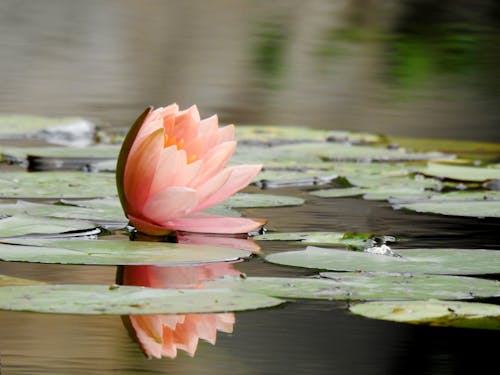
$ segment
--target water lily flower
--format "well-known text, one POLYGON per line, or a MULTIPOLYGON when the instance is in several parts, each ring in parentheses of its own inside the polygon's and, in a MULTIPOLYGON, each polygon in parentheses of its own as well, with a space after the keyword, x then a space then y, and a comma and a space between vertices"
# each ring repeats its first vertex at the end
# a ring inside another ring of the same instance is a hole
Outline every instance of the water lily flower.
POLYGON ((202 120, 195 105, 182 112, 176 104, 167 106, 155 109, 149 108, 139 117, 125 138, 117 164, 117 184, 119 197, 127 217, 138 231, 153 235, 161 235, 173 230, 204 233, 246 233, 255 229, 262 225, 265 221, 239 217, 227 217, 202 213, 201 211, 221 202, 248 185, 261 170, 262 165, 241 165, 225 167, 236 148, 233 125, 219 127, 217 115, 202 120))
MULTIPOLYGON (((214 345, 218 331, 232 333, 235 322, 235 317, 233 313, 208 313, 206 314, 175 314, 153 315, 128 315, 128 321, 136 338, 147 356, 157 358, 166 357, 175 358, 178 350, 184 350, 189 356, 194 356, 200 338, 214 345)), ((237 276, 241 274, 229 263, 216 263, 204 265, 172 267, 148 266, 123 266, 121 284, 159 288, 201 288, 203 282, 224 276, 237 276)))

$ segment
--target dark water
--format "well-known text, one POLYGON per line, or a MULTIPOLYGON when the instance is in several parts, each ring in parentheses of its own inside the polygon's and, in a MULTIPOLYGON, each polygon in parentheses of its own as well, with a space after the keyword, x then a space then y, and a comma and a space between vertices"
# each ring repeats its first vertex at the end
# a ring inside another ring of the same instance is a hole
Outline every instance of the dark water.
MULTIPOLYGON (((105 127, 126 127, 147 104, 162 105, 175 101, 184 107, 197 103, 203 115, 218 113, 224 123, 294 124, 333 129, 350 129, 401 135, 499 141, 499 88, 498 7, 493 1, 464 2, 390 1, 287 1, 265 2, 243 1, 131 1, 0 0, 0 112, 51 115, 79 115, 96 120, 105 127)), ((0 366, 2 374, 399 374, 441 374, 476 373, 481 366, 497 367, 494 341, 499 333, 478 330, 420 327, 364 319, 347 314, 345 302, 299 302, 272 309, 237 313, 234 334, 219 333, 215 347, 202 341, 194 358, 180 353, 176 359, 148 360, 128 335, 119 317, 96 317, 0 312, 0 366)), ((498 220, 449 218, 393 211, 386 203, 349 198, 327 200, 312 197, 299 190, 284 190, 280 192, 305 197, 308 204, 298 208, 247 210, 246 215, 268 218, 270 230, 360 231, 396 235, 408 247, 442 246, 498 249, 498 220)), ((0 263, 0 273, 52 282, 113 283, 115 268, 0 263)), ((235 266, 249 275, 305 276, 312 271, 268 265, 258 257, 235 266)), ((289 250, 288 244, 263 244, 264 252, 289 250)))

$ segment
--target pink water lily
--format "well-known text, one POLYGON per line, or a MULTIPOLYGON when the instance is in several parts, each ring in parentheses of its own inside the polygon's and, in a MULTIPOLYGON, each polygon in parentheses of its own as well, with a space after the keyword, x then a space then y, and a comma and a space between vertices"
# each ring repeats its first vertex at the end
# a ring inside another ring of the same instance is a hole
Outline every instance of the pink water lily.
POLYGON ((219 127, 217 115, 201 120, 197 107, 193 106, 182 112, 175 103, 166 107, 146 110, 138 119, 129 132, 124 141, 117 165, 117 185, 120 198, 126 215, 136 229, 146 234, 161 235, 173 230, 206 233, 246 233, 255 229, 262 225, 265 221, 239 217, 229 217, 207 214, 201 211, 221 202, 248 185, 261 170, 262 165, 248 165, 226 166, 236 147, 233 125, 219 127))

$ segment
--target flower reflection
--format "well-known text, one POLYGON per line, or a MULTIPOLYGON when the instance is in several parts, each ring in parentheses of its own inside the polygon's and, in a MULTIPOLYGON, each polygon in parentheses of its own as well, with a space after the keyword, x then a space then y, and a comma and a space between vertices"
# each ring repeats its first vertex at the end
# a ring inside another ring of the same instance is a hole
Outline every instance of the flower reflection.
MULTIPOLYGON (((149 358, 154 357, 159 358, 164 357, 175 358, 178 350, 184 351, 191 356, 195 354, 199 339, 204 340, 214 345, 218 331, 232 333, 235 322, 235 317, 233 313, 208 313, 206 314, 176 314, 154 315, 131 315, 126 318, 134 336, 140 344, 144 352, 149 358)), ((227 262, 186 266, 153 266, 147 265, 122 267, 119 273, 119 282, 124 285, 142 286, 156 288, 191 289, 203 288, 203 282, 227 276, 238 276, 242 274, 234 268, 234 264, 227 262)), ((243 238, 195 236, 180 233, 177 240, 181 243, 223 245, 246 249, 255 253, 260 248, 253 241, 243 238)))
MULTIPOLYGON (((208 314, 128 315, 129 321, 137 339, 148 358, 154 357, 158 358, 165 357, 175 358, 179 349, 187 352, 190 356, 194 356, 200 338, 214 345, 216 341, 217 331, 232 333, 235 322, 235 317, 233 313, 212 313, 208 314)), ((126 285, 143 286, 157 288, 174 288, 178 289, 191 288, 202 288, 202 282, 228 275, 233 276, 241 274, 230 263, 216 263, 204 265, 171 267, 151 266, 124 266, 122 270, 122 283, 126 285)))

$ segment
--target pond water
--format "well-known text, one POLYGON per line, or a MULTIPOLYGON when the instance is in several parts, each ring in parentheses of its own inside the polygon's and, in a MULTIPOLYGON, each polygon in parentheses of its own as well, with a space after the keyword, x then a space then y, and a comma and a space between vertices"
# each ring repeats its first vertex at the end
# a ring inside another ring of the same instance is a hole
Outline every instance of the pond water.
MULTIPOLYGON (((407 9, 397 2, 354 1, 346 2, 317 1, 237 2, 91 1, 87 2, 4 0, 0 4, 0 70, 2 77, 0 112, 51 115, 78 115, 98 121, 105 129, 126 128, 147 104, 164 105, 176 100, 183 108, 196 102, 204 116, 218 112, 223 123, 294 124, 320 128, 358 130, 406 136, 437 137, 500 141, 497 73, 500 51, 495 47, 498 7, 483 1, 473 16, 465 15, 460 6, 436 7, 425 23, 420 16, 429 2, 413 1, 407 9), (444 30, 449 39, 420 33, 425 26, 444 30)), ((0 311, 0 373, 11 374, 347 374, 443 374, 474 373, 482 368, 496 368, 496 331, 418 326, 365 319, 348 313, 345 302, 303 300, 268 309, 237 312, 233 334, 218 332, 216 346, 200 341, 194 358, 180 351, 176 359, 148 360, 130 337, 119 316, 59 315, 0 311)), ((279 231, 331 231, 370 232, 397 236, 404 247, 444 247, 498 249, 499 220, 424 215, 393 210, 388 203, 357 198, 323 199, 308 195, 303 188, 273 189, 272 193, 304 197, 307 203, 298 207, 242 210, 246 216, 267 218, 269 229, 279 231)), ((116 267, 70 266, 0 262, 0 273, 55 283, 115 283, 116 267)), ((250 276, 309 276, 314 270, 276 266, 256 256, 234 267, 250 276)), ((264 253, 291 250, 287 242, 261 242, 264 253)))

